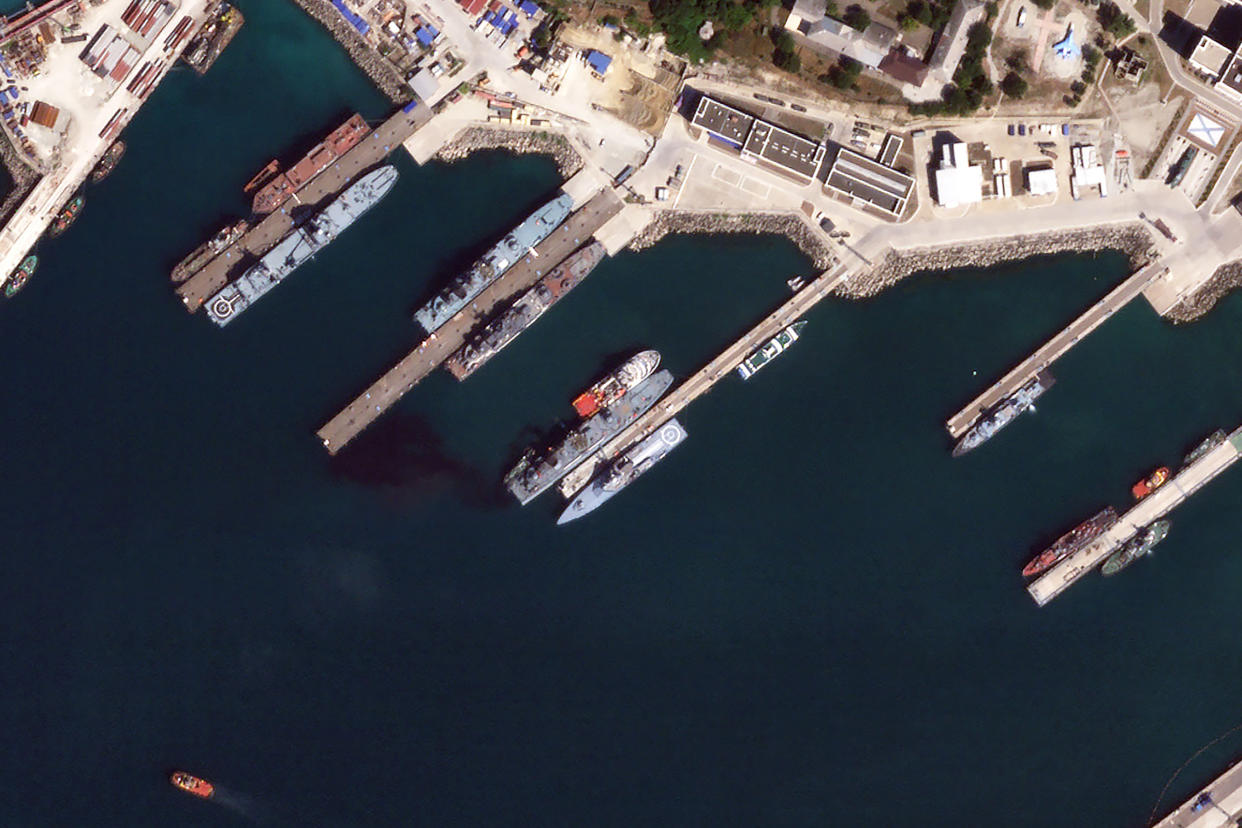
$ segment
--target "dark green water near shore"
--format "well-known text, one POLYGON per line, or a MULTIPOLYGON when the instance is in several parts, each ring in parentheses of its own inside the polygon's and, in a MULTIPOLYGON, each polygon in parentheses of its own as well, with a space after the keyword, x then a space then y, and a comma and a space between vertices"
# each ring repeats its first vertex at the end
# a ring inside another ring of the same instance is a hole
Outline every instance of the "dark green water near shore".
MULTIPOLYGON (((68 234, 39 248, 44 264, 25 292, 0 308, 4 571, 0 611, 0 718, 8 747, 0 761, 0 825, 114 825, 1118 825, 1142 825, 1167 778, 1197 748, 1242 721, 1242 634, 1233 612, 1242 578, 1242 469, 1227 473, 1173 514, 1173 531, 1154 556, 1113 579, 1089 578, 1042 610, 1025 595, 1018 569, 1040 545, 1106 503, 1125 506, 1133 479, 1179 456, 1209 430, 1242 423, 1242 301, 1231 297, 1201 323, 1175 329, 1135 303, 1055 366, 1059 383, 1038 408, 974 454, 952 462, 942 421, 1124 275, 1120 256, 1069 257, 914 279, 869 302, 822 302, 798 346, 750 382, 726 381, 681 416, 692 438, 662 465, 591 518, 557 530, 553 494, 521 510, 497 492, 504 466, 536 431, 569 414, 569 398, 620 353, 656 346, 684 377, 788 294, 783 280, 809 267, 790 243, 772 238, 669 238, 650 251, 612 258, 528 334, 464 385, 437 374, 334 461, 319 448, 313 430, 417 341, 408 313, 430 290, 557 187, 548 161, 492 155, 422 168, 394 155, 403 180, 373 213, 224 332, 182 311, 165 277, 172 264, 223 220, 244 210, 240 186, 273 155, 301 149, 354 108, 377 120, 388 108, 329 38, 289 3, 246 3, 247 26, 206 79, 178 69, 125 133, 131 150, 68 234), (171 767, 200 773, 222 786, 218 803, 193 802, 165 784, 171 767)), ((1196 760, 1170 789, 1166 808, 1242 753, 1238 734, 1196 760)))

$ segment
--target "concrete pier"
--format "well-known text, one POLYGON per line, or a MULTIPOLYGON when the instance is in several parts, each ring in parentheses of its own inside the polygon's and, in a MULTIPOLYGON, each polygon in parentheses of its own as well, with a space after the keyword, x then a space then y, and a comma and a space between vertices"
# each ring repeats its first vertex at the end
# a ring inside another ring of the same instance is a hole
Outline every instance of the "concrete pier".
POLYGON ((557 485, 561 494, 569 499, 589 481, 600 468, 636 442, 651 434, 695 399, 709 391, 717 381, 732 375, 735 368, 751 353, 785 327, 796 321, 824 297, 850 277, 843 265, 837 265, 808 283, 783 305, 764 319, 693 375, 676 387, 659 402, 580 465, 557 485))
POLYGON ((589 201, 529 254, 488 287, 465 308, 438 329, 319 430, 317 434, 330 454, 336 453, 437 367, 463 344, 467 335, 487 319, 501 302, 528 288, 577 249, 590 241, 596 231, 621 210, 623 202, 612 190, 604 190, 589 201))
POLYGON ((1152 828, 1224 828, 1242 823, 1242 761, 1238 761, 1157 824, 1152 828))
POLYGON ((1065 558, 1028 586, 1028 591, 1039 606, 1044 606, 1084 575, 1098 566, 1113 552, 1145 526, 1162 517, 1211 480, 1228 468, 1242 456, 1242 428, 1238 428, 1220 444, 1180 471, 1171 479, 1124 514, 1117 523, 1093 542, 1065 558))
POLYGON ((991 387, 947 421, 946 426, 952 437, 959 438, 985 412, 1018 390, 1040 371, 1045 369, 1116 312, 1142 293, 1147 287, 1164 274, 1166 268, 1159 261, 1138 271, 1119 285, 991 387))
POLYGON ((190 312, 195 312, 204 302, 237 276, 242 265, 247 265, 265 253, 290 232, 294 225, 293 211, 297 209, 300 219, 303 212, 335 196, 360 174, 381 161, 413 133, 432 119, 432 112, 425 106, 420 105, 409 110, 399 110, 293 196, 279 209, 262 220, 182 283, 176 290, 190 312))

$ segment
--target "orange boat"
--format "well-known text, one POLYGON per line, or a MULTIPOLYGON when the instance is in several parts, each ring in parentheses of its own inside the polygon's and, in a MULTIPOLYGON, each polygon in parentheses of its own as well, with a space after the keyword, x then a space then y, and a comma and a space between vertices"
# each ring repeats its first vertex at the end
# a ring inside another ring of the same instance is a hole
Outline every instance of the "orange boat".
POLYGON ((1136 500, 1140 500, 1164 484, 1168 480, 1171 470, 1167 467, 1160 467, 1154 471, 1151 475, 1135 484, 1132 488, 1132 494, 1136 500))
POLYGON ((214 786, 207 781, 181 771, 177 771, 171 774, 170 781, 176 787, 199 798, 210 799, 214 793, 214 786))
MULTIPOLYGON (((278 174, 255 193, 252 203, 253 212, 257 215, 264 215, 273 212, 311 180, 357 144, 371 132, 370 127, 360 115, 356 114, 332 132, 318 145, 286 172, 278 174)), ((270 164, 261 174, 272 168, 270 164)))

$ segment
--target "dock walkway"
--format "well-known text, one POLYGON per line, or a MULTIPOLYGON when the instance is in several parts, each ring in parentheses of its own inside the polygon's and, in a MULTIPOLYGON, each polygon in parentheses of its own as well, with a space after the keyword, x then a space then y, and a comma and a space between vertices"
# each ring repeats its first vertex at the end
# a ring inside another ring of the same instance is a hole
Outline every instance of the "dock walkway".
POLYGON ((982 414, 1011 395, 1041 371, 1045 369, 1106 320, 1140 294, 1167 270, 1162 263, 1156 262, 1134 273, 1030 356, 947 421, 946 426, 952 437, 960 438, 982 414))
POLYGON ((1238 818, 1242 816, 1242 760, 1233 765, 1162 820, 1152 828, 1224 828, 1236 826, 1238 818))
POLYGON ((360 174, 383 159, 404 140, 431 120, 433 113, 425 106, 419 105, 408 110, 399 110, 373 131, 362 141, 307 184, 278 210, 268 215, 229 247, 222 251, 176 289, 190 313, 194 312, 237 275, 236 271, 240 265, 262 256, 291 231, 294 225, 292 211, 300 207, 315 207, 327 199, 335 196, 360 174))
POLYGON ((716 382, 727 376, 753 351, 784 328, 796 321, 824 297, 849 278, 849 274, 843 265, 837 265, 810 282, 779 308, 760 322, 697 372, 677 386, 656 405, 602 447, 560 482, 559 491, 568 499, 585 485, 604 464, 638 441, 651 434, 691 402, 711 389, 716 382))
POLYGON ((1065 558, 1028 586, 1028 591, 1039 606, 1044 606, 1085 574, 1101 564, 1108 556, 1145 526, 1167 514, 1191 495, 1242 457, 1242 428, 1238 428, 1218 445, 1178 473, 1161 487, 1140 501, 1120 518, 1117 523, 1095 541, 1065 558))
POLYGON ((595 232, 622 209, 624 203, 612 190, 604 190, 589 201, 529 254, 486 289, 470 304, 424 340, 412 351, 320 429, 317 433, 330 454, 335 454, 437 367, 463 344, 467 335, 489 316, 501 302, 528 288, 580 247, 589 242, 595 232))

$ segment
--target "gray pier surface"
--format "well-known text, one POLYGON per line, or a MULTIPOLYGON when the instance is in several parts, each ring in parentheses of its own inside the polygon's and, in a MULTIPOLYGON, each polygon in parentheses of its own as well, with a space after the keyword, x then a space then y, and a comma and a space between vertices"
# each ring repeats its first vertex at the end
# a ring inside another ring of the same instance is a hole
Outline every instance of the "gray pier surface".
POLYGON ((780 330, 796 321, 817 303, 850 277, 844 265, 836 265, 808 283, 783 305, 766 317, 697 372, 676 387, 658 403, 582 463, 558 484, 562 495, 569 499, 589 481, 602 466, 635 443, 650 435, 692 401, 708 391, 725 376, 732 376, 735 368, 753 351, 776 335, 780 330))
POLYGON ((425 339, 412 351, 320 429, 317 434, 330 454, 336 453, 464 344, 467 335, 485 321, 501 302, 528 288, 580 247, 589 242, 599 228, 620 212, 624 204, 613 191, 604 190, 589 201, 529 254, 483 291, 471 303, 425 339))
POLYGON ((1141 500, 1120 518, 1116 524, 1094 541, 1068 556, 1027 586, 1028 591, 1038 605, 1044 606, 1084 575, 1098 566, 1113 552, 1145 526, 1165 515, 1204 485, 1228 468, 1242 456, 1242 427, 1229 435, 1223 442, 1183 469, 1162 486, 1141 500))
POLYGON ((1014 393, 1036 375, 1066 353, 1083 338, 1137 296, 1167 270, 1158 261, 1134 273, 996 383, 947 421, 946 426, 953 438, 960 438, 982 414, 1014 393))
POLYGON ((1232 766, 1162 820, 1152 828, 1223 828, 1237 825, 1242 813, 1242 760, 1232 766), (1206 795, 1207 799, 1196 809, 1196 805, 1206 795))
POLYGON ((411 135, 431 120, 433 114, 426 106, 418 105, 409 110, 399 110, 294 195, 277 210, 264 218, 177 287, 176 291, 190 312, 195 312, 212 296, 239 274, 240 265, 254 262, 290 233, 294 225, 292 211, 298 207, 317 208, 323 202, 337 195, 353 180, 368 169, 381 161, 411 135))

